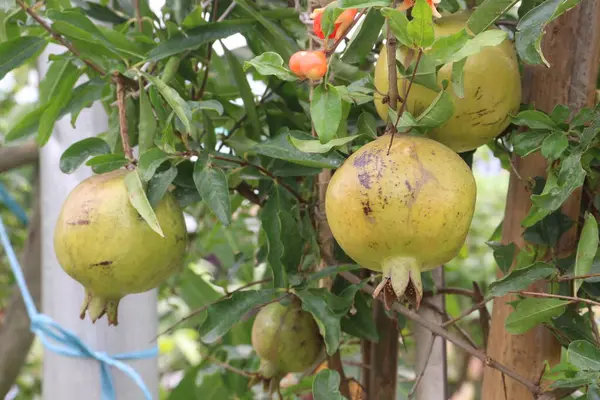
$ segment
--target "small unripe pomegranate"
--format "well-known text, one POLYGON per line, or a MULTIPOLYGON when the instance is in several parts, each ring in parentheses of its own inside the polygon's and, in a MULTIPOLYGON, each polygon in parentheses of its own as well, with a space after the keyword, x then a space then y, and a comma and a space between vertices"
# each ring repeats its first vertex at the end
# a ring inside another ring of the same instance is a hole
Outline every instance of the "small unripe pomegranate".
POLYGON ((266 379, 284 375, 291 372, 301 372, 312 366, 316 361, 323 348, 323 341, 316 323, 311 314, 302 310, 300 300, 295 297, 290 304, 285 306, 277 302, 264 306, 257 315, 252 328, 252 345, 261 360, 259 374, 266 379))
POLYGON ((329 184, 326 196, 326 216, 333 235, 343 250, 353 259, 363 267, 383 273, 383 286, 398 297, 402 297, 408 289, 407 298, 419 304, 422 294, 421 272, 432 269, 451 260, 459 251, 464 242, 470 226, 475 206, 476 188, 474 178, 467 164, 452 150, 431 139, 406 135, 396 135, 388 154, 390 135, 384 135, 362 147, 350 156, 334 174, 329 184))
POLYGON ((297 52, 291 56, 289 63, 290 70, 296 75, 301 78, 306 78, 312 80, 320 80, 327 72, 327 59, 325 53, 322 51, 318 50, 316 51, 301 51, 297 52))
POLYGON ((154 210, 164 235, 163 237, 153 231, 130 203, 124 180, 127 170, 119 170, 86 178, 69 194, 63 205, 55 228, 54 245, 57 258, 65 272, 85 287, 85 298, 80 317, 84 318, 87 311, 93 322, 107 313, 109 325, 118 325, 118 306, 120 299, 129 294, 144 292, 156 287, 180 268, 184 254, 187 234, 182 212, 171 193, 166 193, 154 210))

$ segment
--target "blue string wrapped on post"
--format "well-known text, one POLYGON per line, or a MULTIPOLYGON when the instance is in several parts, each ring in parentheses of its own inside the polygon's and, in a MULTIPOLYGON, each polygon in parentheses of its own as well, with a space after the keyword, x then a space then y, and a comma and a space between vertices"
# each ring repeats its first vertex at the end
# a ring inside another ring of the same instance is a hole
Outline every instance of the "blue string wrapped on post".
MULTIPOLYGON (((92 350, 73 333, 62 327, 48 316, 38 312, 27 286, 22 270, 10 241, 1 216, 0 217, 0 241, 7 255, 10 266, 24 301, 31 324, 31 331, 38 336, 45 347, 58 354, 70 357, 96 359, 100 364, 102 400, 117 400, 110 368, 117 368, 131 378, 142 391, 147 400, 153 400, 150 392, 140 376, 132 367, 122 361, 129 360, 152 358, 158 356, 158 351, 156 347, 148 350, 115 355, 109 355, 105 353, 92 350)), ((0 199, 23 223, 27 223, 26 213, 9 194, 0 182, 0 199)))

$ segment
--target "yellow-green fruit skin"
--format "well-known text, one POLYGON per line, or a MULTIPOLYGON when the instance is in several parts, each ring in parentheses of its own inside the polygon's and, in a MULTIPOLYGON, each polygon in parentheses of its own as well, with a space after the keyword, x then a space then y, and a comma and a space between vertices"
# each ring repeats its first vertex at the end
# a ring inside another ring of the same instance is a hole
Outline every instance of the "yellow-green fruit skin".
POLYGON ((165 238, 152 230, 146 222, 130 204, 124 178, 128 170, 118 170, 90 177, 80 183, 68 196, 64 203, 55 228, 54 245, 57 258, 65 272, 84 286, 88 295, 110 301, 116 301, 128 294, 144 292, 156 287, 180 268, 184 254, 187 235, 183 215, 173 196, 168 192, 154 209, 165 238))
MULTIPOLYGON (((472 150, 487 143, 501 133, 510 124, 510 115, 518 112, 521 99, 521 83, 517 58, 512 42, 508 38, 498 45, 484 48, 479 52, 468 57, 464 69, 464 98, 457 97, 452 88, 452 64, 445 65, 438 71, 437 82, 440 89, 444 80, 450 82, 447 92, 451 94, 454 106, 454 115, 443 125, 430 131, 428 136, 444 144, 457 152, 472 150)), ((386 121, 388 112, 388 105, 382 103, 382 93, 387 93, 389 86, 386 48, 384 46, 376 63, 375 72, 375 85, 379 93, 375 93, 375 106, 380 117, 386 121)), ((432 103, 438 93, 419 84, 413 84, 408 96, 406 109, 417 117, 432 103)), ((434 22, 436 39, 456 33, 464 28, 470 12, 460 12, 442 18, 434 22)), ((405 65, 407 53, 406 49, 398 49, 397 59, 405 65)), ((400 96, 402 96, 408 80, 399 77, 398 82, 400 96)))
POLYGON ((323 349, 323 341, 316 323, 311 314, 302 310, 301 305, 295 302, 285 306, 276 302, 263 307, 257 315, 252 328, 252 345, 261 360, 261 373, 270 379, 273 375, 294 372, 301 372, 312 366, 323 349))
MULTIPOLYGON (((363 267, 388 274, 391 270, 403 268, 406 275, 432 269, 454 258, 464 243, 473 215, 476 197, 476 185, 469 167, 455 152, 438 142, 427 138, 405 135, 396 135, 388 156, 389 134, 367 144, 351 155, 333 175, 326 194, 326 210, 327 220, 335 238, 344 251, 363 267)), ((406 282, 402 282, 401 286, 406 287, 406 282)), ((394 288, 403 293, 402 288, 394 288)), ((411 277, 420 281, 418 276, 411 277)))

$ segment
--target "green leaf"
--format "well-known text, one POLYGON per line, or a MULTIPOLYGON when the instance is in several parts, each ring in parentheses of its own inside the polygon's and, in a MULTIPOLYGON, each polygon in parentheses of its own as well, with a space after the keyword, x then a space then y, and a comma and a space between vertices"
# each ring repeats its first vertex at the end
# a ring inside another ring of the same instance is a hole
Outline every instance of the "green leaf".
POLYGON ((332 149, 336 147, 343 146, 357 139, 361 135, 353 135, 343 138, 333 139, 327 143, 323 144, 318 140, 305 140, 297 139, 291 136, 288 137, 290 141, 295 147, 301 151, 308 153, 326 153, 332 149))
POLYGON ((515 152, 519 155, 523 157, 528 155, 538 150, 541 146, 544 140, 548 136, 548 132, 524 132, 520 133, 511 135, 511 142, 514 147, 515 152))
POLYGON ((477 7, 467 22, 469 28, 475 35, 486 30, 499 18, 512 8, 519 0, 486 0, 477 7))
POLYGON ((453 34, 437 38, 432 45, 426 52, 427 55, 434 59, 440 64, 445 64, 447 60, 460 50, 469 40, 469 35, 464 28, 453 34))
POLYGON ((371 114, 366 112, 362 112, 358 118, 357 123, 358 132, 363 135, 376 139, 377 137, 377 121, 375 117, 371 114))
POLYGON ((386 17, 390 28, 392 32, 399 42, 408 47, 412 47, 413 41, 408 31, 409 21, 404 12, 391 8, 384 8, 381 10, 381 14, 386 17))
POLYGON ((468 58, 465 58, 452 64, 452 76, 451 74, 452 87, 454 94, 459 98, 464 98, 464 67, 468 58))
POLYGON ((526 126, 532 129, 544 129, 551 130, 558 129, 558 127, 551 117, 544 113, 540 111, 532 110, 527 110, 520 112, 517 116, 512 119, 513 124, 521 126, 526 126))
POLYGON ((157 206, 162 198, 163 198, 169 187, 177 175, 178 171, 176 167, 171 165, 168 169, 155 173, 152 178, 148 183, 148 199, 150 203, 153 207, 157 206))
POLYGON ((282 80, 291 81, 296 81, 297 77, 288 70, 284 65, 284 61, 278 53, 272 52, 266 52, 256 57, 251 60, 244 63, 243 70, 246 71, 251 67, 255 67, 259 74, 266 76, 274 75, 275 76, 282 80))
POLYGON ((567 148, 569 144, 565 132, 554 132, 546 137, 542 143, 541 148, 541 152, 544 157, 551 160, 555 160, 559 158, 567 148))
POLYGON ((231 20, 219 22, 213 22, 209 24, 199 26, 186 32, 185 35, 180 35, 173 37, 166 41, 161 43, 149 53, 147 61, 151 62, 160 60, 164 58, 190 50, 196 49, 204 44, 228 37, 237 33, 244 33, 255 29, 256 24, 252 21, 247 19, 243 20, 231 20))
POLYGON ((206 100, 202 101, 187 101, 193 113, 197 111, 215 111, 219 115, 223 115, 224 111, 223 105, 217 100, 206 100))
POLYGON ((334 1, 328 4, 323 11, 321 20, 321 24, 322 32, 325 37, 329 37, 334 30, 335 26, 335 20, 342 14, 343 10, 337 7, 337 2, 334 1))
POLYGON ((526 298, 518 303, 515 311, 510 314, 506 320, 505 325, 506 330, 512 334, 522 334, 539 324, 550 321, 551 318, 560 316, 564 312, 569 301, 551 298, 526 298))
POLYGON ((62 65, 60 73, 58 74, 50 92, 48 105, 43 112, 40 119, 38 132, 36 140, 40 146, 45 145, 51 136, 55 123, 59 116, 61 111, 68 103, 73 93, 73 88, 81 72, 75 65, 68 61, 62 65))
POLYGON ((416 119, 419 126, 429 128, 433 128, 441 126, 451 118, 454 113, 454 105, 449 93, 445 91, 440 91, 425 111, 416 119))
POLYGON ((504 274, 508 273, 513 262, 516 250, 515 244, 511 242, 510 244, 506 245, 501 244, 496 242, 490 242, 486 243, 493 249, 494 258, 500 269, 504 274))
POLYGON ((140 84, 140 108, 139 127, 138 125, 139 132, 138 145, 140 154, 144 153, 148 150, 154 147, 154 141, 156 134, 157 126, 157 122, 152 110, 152 106, 147 94, 140 84))
POLYGON ((0 42, 0 81, 9 72, 23 64, 45 47, 46 41, 40 37, 28 36, 17 37, 17 38, 2 42, 0 42))
POLYGON ((517 26, 517 31, 515 39, 515 43, 517 51, 524 62, 530 64, 545 64, 548 68, 550 65, 542 53, 541 44, 542 38, 545 33, 546 25, 570 9, 576 6, 581 0, 548 0, 531 10, 521 18, 517 26))
POLYGON ((158 220, 146 196, 146 193, 137 170, 135 170, 130 172, 126 175, 124 180, 127 190, 129 199, 131 204, 154 231, 164 238, 164 236, 158 220))
POLYGON ((311 117, 316 131, 322 143, 326 143, 334 138, 341 122, 342 114, 342 103, 341 98, 337 90, 333 85, 324 83, 318 86, 314 89, 313 96, 310 106, 311 117))
POLYGON ((426 48, 432 45, 435 39, 432 15, 432 10, 426 0, 416 0, 415 4, 412 9, 412 15, 413 19, 409 22, 407 30, 409 35, 412 40, 414 47, 426 48))
POLYGON ((124 156, 123 154, 103 154, 94 157, 90 159, 86 162, 86 165, 91 167, 94 173, 99 174, 110 172, 118 169, 128 164, 129 162, 124 156))
POLYGON ((275 290, 269 289, 263 290, 249 290, 232 293, 229 297, 209 306, 207 316, 199 331, 203 343, 212 344, 222 337, 250 311, 260 306, 268 303, 276 299, 280 295, 275 290))
POLYGON ((71 114, 71 125, 75 128, 75 123, 81 111, 85 108, 91 107, 94 102, 102 98, 103 94, 109 91, 109 84, 105 81, 101 79, 95 78, 76 87, 73 91, 72 96, 67 105, 60 111, 58 119, 67 114, 71 114))
POLYGON ((150 82, 154 84, 163 97, 171 107, 183 124, 188 134, 192 131, 191 125, 192 113, 189 106, 176 90, 167 85, 162 80, 144 72, 141 72, 150 82))
POLYGON ((198 160, 195 164, 193 175, 193 180, 198 191, 203 200, 217 217, 222 224, 228 226, 231 222, 231 210, 229 190, 227 181, 227 177, 223 170, 217 167, 212 166, 210 160, 205 164, 198 160))
POLYGON ((358 265, 354 264, 345 264, 343 265, 330 266, 316 272, 307 277, 307 282, 311 282, 319 280, 323 278, 338 274, 338 273, 348 271, 353 271, 362 268, 358 265))
POLYGON ((341 60, 346 63, 353 64, 359 63, 369 53, 379 36, 385 19, 378 8, 370 8, 346 47, 342 56, 341 60))
POLYGON ((590 371, 600 371, 600 350, 594 345, 588 341, 578 340, 569 344, 568 349, 568 358, 569 362, 581 370, 590 371))
POLYGON ((281 133, 276 137, 257 144, 251 150, 261 155, 294 163, 310 167, 319 168, 338 168, 343 163, 344 158, 336 154, 331 154, 327 156, 316 154, 304 153, 293 146, 288 138, 290 136, 303 140, 309 140, 313 137, 301 132, 293 131, 289 133, 281 133))
POLYGON ((322 288, 310 288, 296 291, 296 295, 301 299, 302 303, 303 309, 311 313, 315 319, 325 342, 327 352, 330 356, 335 353, 339 347, 342 335, 341 330, 341 318, 347 314, 352 305, 354 297, 359 288, 356 284, 347 288, 338 296, 331 293, 326 289, 322 288))
POLYGON ((345 400, 346 398, 340 393, 339 388, 341 382, 340 377, 337 371, 329 369, 324 369, 317 374, 314 379, 312 388, 312 392, 314 400, 345 400))
POLYGON ((283 28, 273 22, 264 16, 265 12, 257 10, 255 5, 250 3, 246 0, 236 0, 236 4, 253 18, 267 30, 274 40, 270 45, 272 45, 275 51, 281 55, 284 59, 288 59, 298 49, 298 45, 290 37, 283 28))
POLYGON ((353 336, 366 339, 373 342, 379 342, 379 336, 377 327, 373 322, 372 310, 368 304, 368 299, 367 295, 361 292, 357 292, 354 301, 354 307, 355 313, 351 313, 341 320, 341 326, 343 331, 353 336))
MULTIPOLYGON (((585 220, 577 248, 574 276, 580 276, 589 274, 596 254, 598 249, 599 239, 598 225, 594 216, 590 213, 586 213, 585 220)), ((573 281, 574 287, 574 294, 577 295, 579 289, 583 283, 584 279, 577 279, 573 281)))
POLYGON ((168 159, 170 158, 170 155, 164 152, 158 148, 153 148, 141 154, 138 165, 139 174, 142 181, 148 182, 154 175, 159 166, 168 159))
POLYGON ((254 140, 260 140, 262 130, 255 102, 254 95, 238 60, 234 54, 226 48, 223 47, 228 63, 235 80, 236 84, 245 107, 246 114, 251 126, 251 133, 248 137, 254 140))
POLYGON ((85 1, 79 4, 83 4, 82 10, 90 17, 96 20, 106 22, 113 24, 120 24, 128 21, 127 19, 118 14, 110 8, 100 4, 94 3, 90 1, 85 1))
POLYGON ((481 33, 469 40, 456 52, 443 59, 443 63, 449 63, 459 61, 465 58, 478 53, 485 47, 490 47, 499 45, 506 39, 507 35, 505 31, 499 30, 489 30, 481 33))
POLYGON ((106 54, 112 54, 116 56, 116 49, 114 46, 98 28, 95 24, 78 9, 64 10, 62 11, 48 10, 47 17, 53 21, 52 28, 55 31, 69 38, 101 46, 110 51, 106 54))
POLYGON ((540 280, 545 279, 554 274, 556 271, 554 267, 548 264, 541 262, 537 262, 527 267, 518 269, 514 269, 507 275, 501 279, 490 284, 489 288, 491 296, 500 297, 505 295, 511 292, 523 290, 532 284, 540 280))
POLYGON ((77 142, 73 144, 65 150, 61 156, 59 165, 62 172, 68 174, 72 173, 84 163, 88 157, 103 154, 110 153, 110 146, 102 139, 95 137, 90 137, 77 142))

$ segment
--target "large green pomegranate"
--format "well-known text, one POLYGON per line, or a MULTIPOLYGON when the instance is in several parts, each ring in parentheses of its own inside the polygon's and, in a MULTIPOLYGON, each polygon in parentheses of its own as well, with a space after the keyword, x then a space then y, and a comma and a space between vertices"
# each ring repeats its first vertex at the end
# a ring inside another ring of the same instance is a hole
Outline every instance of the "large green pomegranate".
POLYGON ((81 313, 82 320, 88 311, 93 322, 107 313, 109 325, 118 325, 118 303, 126 294, 141 293, 156 287, 180 268, 184 254, 187 235, 183 215, 173 196, 168 192, 154 209, 164 235, 163 237, 153 231, 130 203, 124 179, 128 171, 118 170, 111 172, 92 176, 81 182, 68 196, 63 205, 55 228, 54 245, 57 258, 65 272, 85 287, 85 298, 81 313))
POLYGON ((449 261, 456 256, 464 242, 470 226, 474 210, 476 197, 476 186, 474 178, 467 164, 451 149, 431 139, 406 135, 396 135, 388 154, 390 135, 384 135, 362 147, 350 156, 334 174, 329 184, 326 196, 326 210, 327 220, 335 238, 343 250, 353 259, 363 267, 383 273, 385 283, 392 286, 388 288, 400 298, 409 288, 419 304, 422 295, 421 272, 429 270, 449 261))
POLYGON ((257 315, 252 327, 252 343, 253 347, 261 359, 259 374, 265 378, 271 378, 283 375, 290 372, 302 372, 314 364, 323 348, 323 341, 316 323, 311 314, 302 310, 300 301, 296 297, 289 305, 283 305, 277 302, 264 306, 257 315))
MULTIPOLYGON (((507 39, 497 46, 483 48, 480 52, 468 57, 464 69, 464 98, 457 97, 450 86, 447 90, 451 94, 454 105, 454 116, 443 125, 430 131, 428 136, 444 144, 457 152, 472 150, 488 142, 501 133, 510 124, 510 114, 518 113, 521 97, 521 83, 516 53, 511 41, 507 39)), ((387 93, 389 88, 387 58, 387 52, 384 46, 376 63, 375 72, 375 85, 379 93, 375 93, 375 105, 378 113, 382 119, 387 120, 388 105, 382 103, 382 93, 387 93)), ((415 83, 409 93, 406 109, 414 115, 419 115, 430 105, 437 95, 435 91, 415 83)), ((451 35, 466 27, 470 12, 465 11, 450 15, 434 21, 434 31, 437 38, 451 35)), ((438 71, 437 82, 441 89, 443 80, 452 81, 452 64, 446 64, 438 71)), ((397 60, 404 64, 407 56, 407 49, 399 48, 397 52, 397 60)), ((408 80, 400 77, 398 81, 399 92, 402 97, 408 80)))

